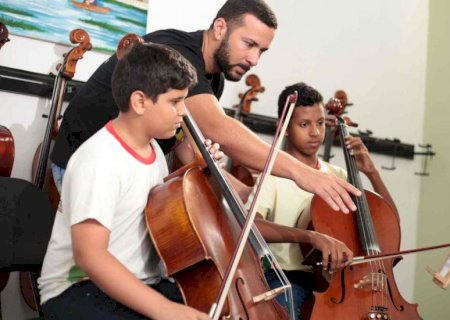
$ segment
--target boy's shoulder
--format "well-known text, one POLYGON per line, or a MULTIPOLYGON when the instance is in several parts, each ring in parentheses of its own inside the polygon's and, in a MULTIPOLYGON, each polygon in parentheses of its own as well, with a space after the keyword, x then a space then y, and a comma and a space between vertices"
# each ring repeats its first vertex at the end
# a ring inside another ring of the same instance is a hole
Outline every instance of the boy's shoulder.
POLYGON ((84 142, 81 145, 78 149, 74 152, 69 161, 68 167, 71 162, 80 162, 103 161, 111 156, 107 153, 109 153, 112 137, 107 131, 105 127, 103 127, 93 135, 84 142))
POLYGON ((341 178, 345 179, 347 178, 347 174, 346 170, 340 167, 321 160, 319 160, 320 162, 320 170, 324 172, 332 174, 341 178))

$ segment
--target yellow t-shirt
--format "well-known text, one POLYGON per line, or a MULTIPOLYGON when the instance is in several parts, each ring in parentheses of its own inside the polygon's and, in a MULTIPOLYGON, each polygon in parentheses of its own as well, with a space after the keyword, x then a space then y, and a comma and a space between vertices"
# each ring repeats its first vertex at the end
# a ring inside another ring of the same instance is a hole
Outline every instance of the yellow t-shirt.
MULTIPOLYGON (((264 219, 282 225, 306 229, 310 221, 310 205, 313 195, 312 193, 302 190, 291 180, 273 176, 269 176, 265 179, 263 188, 261 192, 257 211, 263 215, 264 219)), ((302 264, 303 256, 298 243, 270 243, 269 247, 282 269, 290 271, 293 270, 299 270, 310 271, 311 267, 302 264)), ((346 180, 346 170, 319 160, 320 166, 320 171, 330 173, 346 180)), ((254 189, 249 198, 247 204, 249 207, 254 196, 254 189)))

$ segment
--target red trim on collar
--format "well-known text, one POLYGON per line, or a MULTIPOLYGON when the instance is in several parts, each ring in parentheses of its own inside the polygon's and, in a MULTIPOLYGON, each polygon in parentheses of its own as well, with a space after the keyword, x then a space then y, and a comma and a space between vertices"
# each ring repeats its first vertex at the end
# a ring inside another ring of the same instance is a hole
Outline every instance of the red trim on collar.
POLYGON ((115 130, 112 124, 112 121, 109 121, 105 126, 108 132, 110 132, 123 147, 129 153, 136 159, 144 164, 151 164, 155 161, 156 157, 156 153, 152 145, 150 144, 152 151, 152 153, 147 157, 143 157, 140 155, 127 144, 118 134, 115 130))

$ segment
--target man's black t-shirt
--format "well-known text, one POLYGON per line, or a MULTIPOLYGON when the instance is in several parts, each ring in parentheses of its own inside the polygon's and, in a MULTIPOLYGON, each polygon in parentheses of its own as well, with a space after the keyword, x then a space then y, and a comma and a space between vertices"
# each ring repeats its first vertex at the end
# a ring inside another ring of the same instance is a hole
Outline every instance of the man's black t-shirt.
MULTIPOLYGON (((70 102, 64 114, 59 131, 51 156, 52 162, 61 167, 65 168, 71 156, 80 145, 105 125, 108 121, 117 117, 119 111, 112 96, 111 87, 112 74, 118 58, 114 54, 99 67, 70 102)), ((146 42, 151 42, 165 44, 179 51, 196 68, 198 76, 198 84, 189 91, 188 97, 204 93, 214 94, 219 99, 223 91, 224 81, 223 75, 219 73, 208 75, 204 74, 205 67, 201 49, 203 41, 203 30, 189 33, 172 29, 158 31, 148 34, 143 37, 146 42)), ((175 142, 175 139, 157 140, 166 153, 175 142)))

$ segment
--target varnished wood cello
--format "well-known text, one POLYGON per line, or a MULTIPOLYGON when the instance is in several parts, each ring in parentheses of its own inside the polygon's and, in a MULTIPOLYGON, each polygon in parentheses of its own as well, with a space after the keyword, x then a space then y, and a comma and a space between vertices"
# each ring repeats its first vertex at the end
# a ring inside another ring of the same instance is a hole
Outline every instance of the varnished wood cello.
MULTIPOLYGON (((89 35, 82 29, 75 29, 71 31, 69 38, 71 42, 78 45, 65 54, 63 62, 59 67, 54 83, 50 109, 47 124, 42 143, 38 146, 33 160, 32 171, 32 180, 34 185, 48 194, 50 202, 56 212, 59 201, 59 194, 52 177, 49 162, 49 154, 52 146, 52 142, 58 131, 57 121, 61 112, 62 105, 67 81, 74 76, 77 62, 83 58, 84 53, 92 48, 89 35)), ((26 302, 32 309, 37 310, 37 306, 39 294, 33 290, 37 287, 36 276, 27 272, 20 272, 20 285, 22 294, 26 302)))
MULTIPOLYGON (((242 122, 243 113, 250 113, 251 109, 251 103, 258 100, 257 95, 265 91, 265 88, 261 84, 260 80, 258 76, 254 74, 251 74, 246 77, 245 82, 250 88, 244 93, 239 95, 240 101, 236 108, 233 118, 241 122, 242 122)), ((254 178, 250 170, 232 159, 228 159, 226 169, 229 172, 239 180, 245 184, 249 186, 253 186, 255 182, 254 178)))
MULTIPOLYGON (((324 293, 314 292, 315 302, 310 319, 314 320, 329 319, 343 320, 378 319, 406 319, 410 320, 421 319, 417 312, 417 305, 406 302, 400 294, 396 285, 393 272, 394 259, 378 260, 358 265, 353 265, 339 269, 331 277, 329 286, 324 293)), ((345 146, 345 137, 348 135, 344 120, 337 116, 341 142, 343 147, 349 182, 362 191, 362 196, 353 199, 357 207, 357 211, 349 214, 337 213, 330 208, 324 201, 315 196, 311 204, 311 217, 313 226, 316 231, 324 233, 342 241, 353 251, 355 255, 374 256, 384 252, 398 252, 400 245, 400 230, 398 217, 393 209, 384 199, 369 191, 364 191, 357 167, 356 161, 345 146)))

